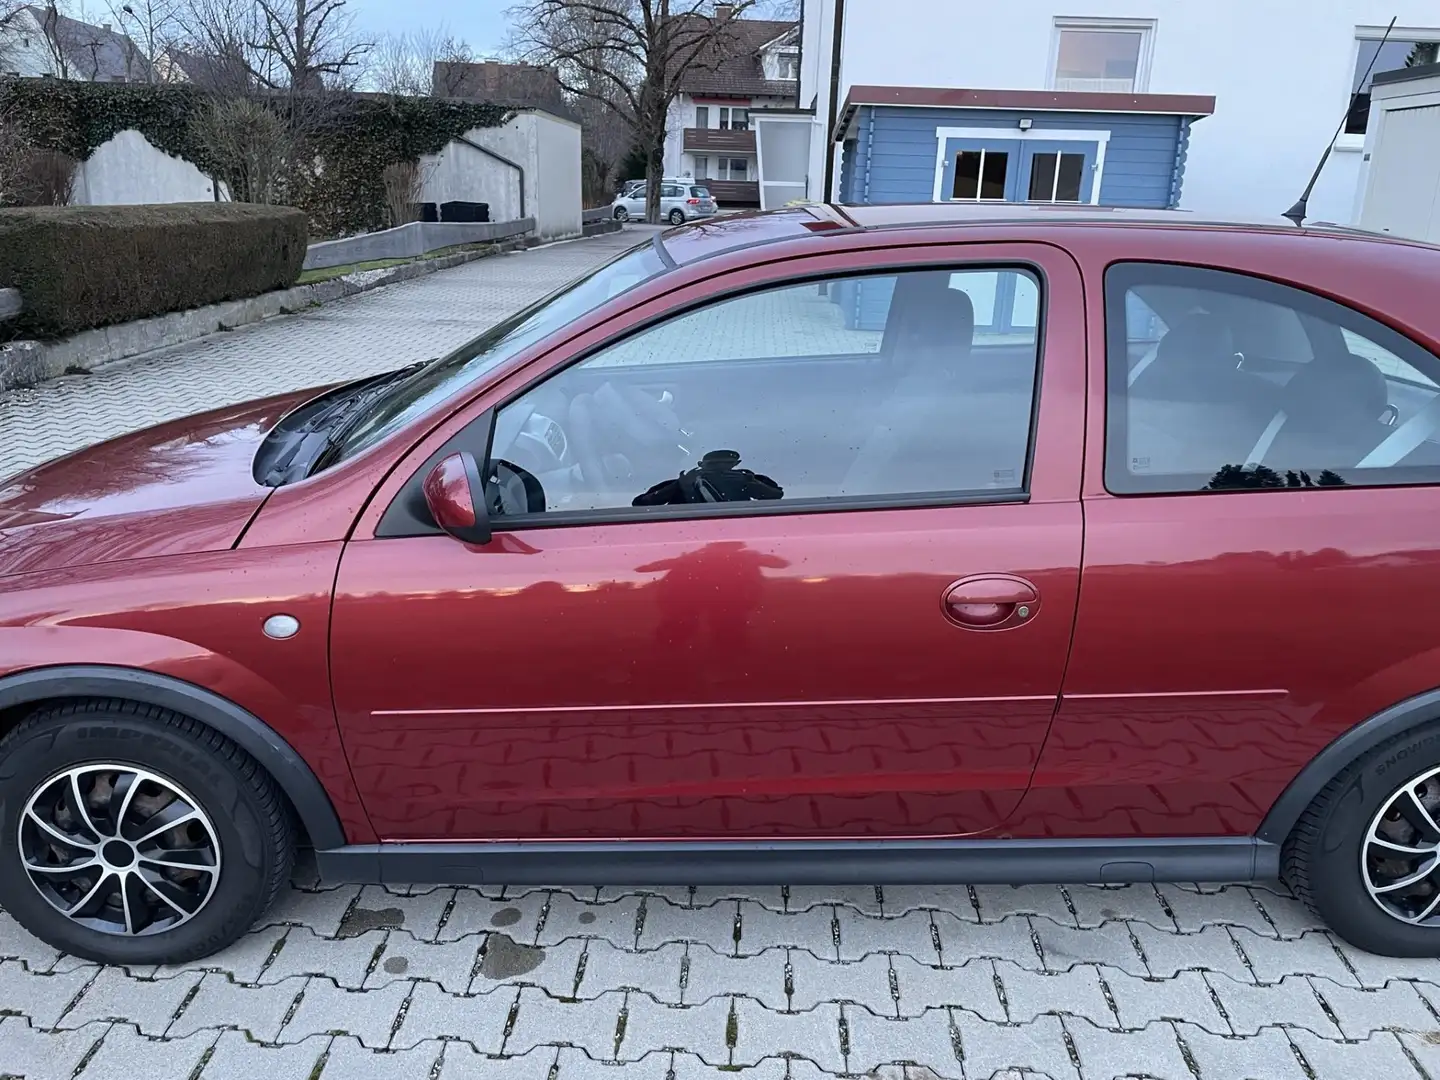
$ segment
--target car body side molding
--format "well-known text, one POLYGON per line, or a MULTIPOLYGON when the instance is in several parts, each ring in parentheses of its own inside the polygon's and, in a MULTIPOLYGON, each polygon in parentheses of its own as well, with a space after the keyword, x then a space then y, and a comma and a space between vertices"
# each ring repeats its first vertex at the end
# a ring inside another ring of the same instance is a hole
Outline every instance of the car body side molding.
POLYGON ((182 680, 144 670, 104 665, 69 665, 32 669, 0 678, 0 709, 55 699, 94 698, 121 698, 168 709, 203 723, 234 741, 264 767, 288 797, 315 848, 330 848, 345 844, 345 833, 328 795, 311 768, 281 736, 257 717, 219 695, 182 680))
POLYGON ((1371 749, 1393 738, 1403 735, 1427 722, 1440 719, 1440 689, 1425 692, 1389 707, 1340 734, 1307 764, 1285 789, 1268 812, 1256 834, 1259 839, 1275 845, 1282 844, 1314 797, 1342 770, 1371 749))
POLYGON ((1009 840, 1005 839, 832 841, 664 842, 400 843, 350 846, 315 852, 320 878, 328 884, 346 882, 473 885, 494 884, 676 885, 838 884, 1086 884, 1173 881, 1235 882, 1276 878, 1279 871, 1279 848, 1250 837, 1124 839, 1120 840, 1009 840))

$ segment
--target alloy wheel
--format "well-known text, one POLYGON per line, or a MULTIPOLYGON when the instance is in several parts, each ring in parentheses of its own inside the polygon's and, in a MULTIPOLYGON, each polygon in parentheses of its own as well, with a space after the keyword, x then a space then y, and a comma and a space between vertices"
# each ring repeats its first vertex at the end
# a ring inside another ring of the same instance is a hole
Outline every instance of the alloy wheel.
POLYGON ((1387 799, 1371 822, 1362 843, 1361 870, 1368 893, 1383 911, 1400 921, 1414 925, 1440 925, 1440 767, 1407 781, 1387 799))
POLYGON ((78 924, 103 933, 128 936, 149 935, 171 930, 195 917, 211 899, 220 878, 220 847, 215 826, 193 797, 168 778, 131 765, 106 763, 77 766, 56 774, 39 786, 26 803, 19 822, 19 855, 31 883, 52 907, 78 924))

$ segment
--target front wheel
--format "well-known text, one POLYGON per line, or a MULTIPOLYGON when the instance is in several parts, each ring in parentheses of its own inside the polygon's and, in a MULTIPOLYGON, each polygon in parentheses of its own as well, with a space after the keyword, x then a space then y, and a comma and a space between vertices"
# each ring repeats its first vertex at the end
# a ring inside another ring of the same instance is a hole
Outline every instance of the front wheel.
POLYGON ((1339 935, 1361 949, 1384 955, 1410 957, 1440 957, 1440 725, 1428 725, 1379 746, 1343 770, 1314 799, 1287 840, 1282 851, 1282 872, 1293 890, 1339 935))
POLYGON ((668 217, 669 222, 673 225, 681 225, 685 223, 686 219, 684 212, 678 208, 671 211, 668 217))
POLYGON ((630 221, 630 215, 627 209, 623 206, 617 206, 614 211, 614 219, 623 223, 630 221))
POLYGON ((231 741, 191 719, 161 709, 120 701, 81 701, 43 710, 24 721, 0 743, 0 905, 37 938, 64 952, 108 964, 172 964, 206 957, 238 939, 261 915, 288 878, 294 851, 290 810, 269 775, 231 741))

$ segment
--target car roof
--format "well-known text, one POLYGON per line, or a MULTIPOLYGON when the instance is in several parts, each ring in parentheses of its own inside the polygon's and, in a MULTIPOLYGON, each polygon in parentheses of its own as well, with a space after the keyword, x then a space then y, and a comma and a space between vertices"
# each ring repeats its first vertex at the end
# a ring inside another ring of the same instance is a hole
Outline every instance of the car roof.
POLYGON ((677 227, 656 237, 675 264, 682 265, 748 247, 798 238, 805 234, 935 228, 1014 226, 1029 229, 1055 226, 1102 229, 1131 227, 1207 231, 1219 230, 1286 234, 1320 234, 1431 248, 1435 245, 1327 222, 1307 222, 1299 228, 1287 219, 1137 207, 1015 202, 974 203, 944 202, 932 203, 851 205, 807 203, 768 211, 747 211, 677 227))

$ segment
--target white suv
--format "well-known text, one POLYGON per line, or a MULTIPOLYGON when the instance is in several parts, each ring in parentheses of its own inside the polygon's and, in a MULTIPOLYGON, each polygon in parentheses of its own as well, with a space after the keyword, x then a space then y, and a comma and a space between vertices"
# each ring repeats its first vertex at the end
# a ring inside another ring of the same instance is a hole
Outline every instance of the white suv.
MULTIPOLYGON (((718 208, 708 189, 701 183, 682 178, 662 180, 660 212, 662 219, 676 225, 692 220, 713 216, 718 208)), ((613 203, 613 216, 619 221, 644 220, 646 209, 646 185, 642 183, 627 192, 622 192, 613 203)))

